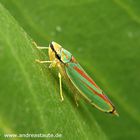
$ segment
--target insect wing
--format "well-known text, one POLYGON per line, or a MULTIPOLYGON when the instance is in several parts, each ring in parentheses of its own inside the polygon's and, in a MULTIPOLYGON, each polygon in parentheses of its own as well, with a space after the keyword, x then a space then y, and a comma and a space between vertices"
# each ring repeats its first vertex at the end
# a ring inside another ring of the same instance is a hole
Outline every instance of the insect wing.
POLYGON ((78 63, 74 63, 70 62, 66 68, 66 72, 69 78, 73 84, 84 98, 86 98, 89 102, 100 110, 106 112, 110 112, 114 110, 114 107, 111 102, 107 97, 107 96, 104 95, 103 92, 96 84, 88 75, 78 63))

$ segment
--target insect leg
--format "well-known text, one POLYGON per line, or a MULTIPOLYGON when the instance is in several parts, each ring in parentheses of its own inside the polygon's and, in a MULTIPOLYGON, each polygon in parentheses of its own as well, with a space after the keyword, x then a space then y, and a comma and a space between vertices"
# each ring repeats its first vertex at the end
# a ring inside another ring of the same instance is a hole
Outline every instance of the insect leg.
POLYGON ((42 64, 49 63, 50 63, 49 68, 51 68, 56 66, 57 62, 56 60, 52 61, 49 61, 36 59, 35 61, 42 64))
POLYGON ((62 77, 60 73, 58 73, 59 80, 60 88, 60 93, 61 101, 65 100, 64 99, 62 91, 62 81, 61 77, 62 77))
POLYGON ((35 61, 42 64, 45 63, 53 63, 53 61, 46 61, 42 60, 44 61, 36 59, 35 61))
POLYGON ((78 101, 79 97, 78 99, 78 94, 76 94, 78 93, 74 94, 74 97, 77 107, 79 106, 78 101))
POLYGON ((35 43, 37 42, 32 42, 32 43, 37 49, 42 50, 49 49, 49 47, 39 46, 35 43))

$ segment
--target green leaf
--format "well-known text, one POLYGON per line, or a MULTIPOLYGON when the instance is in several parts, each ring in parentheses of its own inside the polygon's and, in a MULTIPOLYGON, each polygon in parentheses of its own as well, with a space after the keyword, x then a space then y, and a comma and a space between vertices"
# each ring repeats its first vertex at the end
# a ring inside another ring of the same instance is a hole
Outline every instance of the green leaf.
MULTIPOLYGON (((0 0, 4 7, 0 4, 0 93, 0 137, 3 138, 3 134, 11 133, 16 134, 58 134, 62 134, 62 139, 89 140, 93 139, 98 140, 136 139, 135 140, 139 139, 140 121, 139 86, 140 80, 139 73, 140 69, 139 65, 140 57, 140 42, 139 38, 140 34, 140 15, 139 6, 140 2, 137 0, 133 1, 127 0, 115 0, 111 1, 91 0, 70 1, 66 0, 52 1, 44 0, 36 1, 30 0, 26 1, 22 0, 0 0), (36 41, 38 45, 48 46, 48 43, 53 40, 57 42, 72 53, 84 68, 113 101, 120 115, 119 118, 103 113, 92 107, 84 101, 80 100, 79 107, 77 108, 72 94, 63 81, 63 93, 65 98, 64 103, 60 101, 57 71, 49 69, 47 65, 36 64, 35 59, 42 59, 49 60, 47 51, 38 51, 32 43, 32 40, 36 41)), ((17 139, 27 139, 18 137, 17 139)))

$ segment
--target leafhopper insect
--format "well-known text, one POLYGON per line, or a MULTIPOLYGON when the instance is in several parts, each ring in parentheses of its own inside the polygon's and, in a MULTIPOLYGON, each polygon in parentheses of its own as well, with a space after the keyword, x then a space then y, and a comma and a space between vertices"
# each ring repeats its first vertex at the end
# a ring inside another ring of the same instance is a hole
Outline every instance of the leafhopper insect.
POLYGON ((76 102, 78 105, 77 99, 77 95, 79 95, 92 105, 101 111, 108 113, 111 113, 118 116, 118 114, 115 108, 115 107, 109 99, 104 93, 97 85, 92 78, 88 75, 70 52, 66 50, 60 45, 55 42, 51 42, 49 45, 49 47, 45 47, 37 46, 35 42, 34 41, 35 46, 39 49, 48 49, 48 52, 50 60, 48 61, 40 60, 36 60, 37 62, 42 63, 50 63, 50 68, 53 67, 57 67, 59 72, 58 73, 59 80, 60 86, 60 94, 62 102, 64 99, 62 92, 62 77, 68 81, 75 89, 76 93, 74 93, 76 102))

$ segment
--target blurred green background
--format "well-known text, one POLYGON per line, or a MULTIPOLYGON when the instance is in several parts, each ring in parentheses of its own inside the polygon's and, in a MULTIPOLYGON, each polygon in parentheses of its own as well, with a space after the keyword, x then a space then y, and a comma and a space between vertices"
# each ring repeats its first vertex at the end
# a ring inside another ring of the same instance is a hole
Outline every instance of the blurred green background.
MULTIPOLYGON (((78 0, 51 0, 0 0, 0 88, 0 139, 5 139, 3 135, 9 133, 15 134, 38 133, 46 134, 51 133, 55 134, 57 133, 62 134, 61 139, 68 140, 133 140, 140 140, 140 85, 140 64, 140 1, 138 0, 78 0), (32 44, 32 40, 36 41, 40 45, 47 46, 53 40, 57 42, 72 53, 88 73, 105 92, 114 103, 121 117, 108 115, 99 111, 88 104, 81 100, 78 109, 76 106, 71 92, 64 83, 63 85, 64 99, 63 104, 60 100, 58 78, 55 70, 50 70, 47 65, 41 65, 34 62, 35 58, 49 60, 47 52, 36 50, 32 44)), ((17 140, 23 140, 28 138, 10 138, 17 140)))

